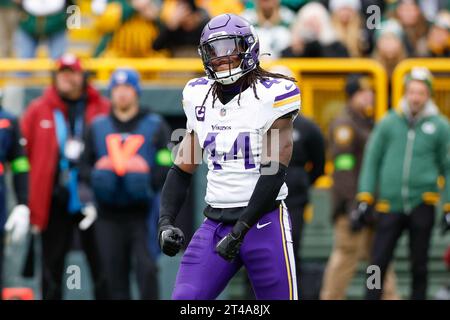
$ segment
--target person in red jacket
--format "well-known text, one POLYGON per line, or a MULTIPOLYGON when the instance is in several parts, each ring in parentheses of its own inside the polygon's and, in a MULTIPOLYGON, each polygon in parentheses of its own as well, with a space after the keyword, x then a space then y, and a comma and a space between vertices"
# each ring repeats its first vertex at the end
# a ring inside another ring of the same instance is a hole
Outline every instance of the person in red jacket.
POLYGON ((61 299, 65 257, 71 247, 75 225, 80 231, 80 241, 88 260, 95 285, 95 297, 99 299, 104 298, 105 287, 98 261, 98 252, 94 239, 94 221, 96 217, 95 207, 90 204, 82 203, 80 197, 82 188, 78 185, 78 161, 84 146, 83 140, 86 128, 97 115, 108 114, 110 103, 89 83, 78 58, 70 54, 64 54, 57 62, 52 85, 44 91, 43 95, 31 102, 21 120, 21 129, 26 142, 26 149, 30 164, 29 183, 29 204, 32 229, 42 234, 42 299, 61 299))

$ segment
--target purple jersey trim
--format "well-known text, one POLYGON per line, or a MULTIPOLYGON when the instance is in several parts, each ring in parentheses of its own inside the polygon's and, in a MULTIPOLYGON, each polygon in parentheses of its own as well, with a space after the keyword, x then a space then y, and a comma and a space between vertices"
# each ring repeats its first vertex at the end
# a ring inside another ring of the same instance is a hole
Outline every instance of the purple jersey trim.
POLYGON ((299 87, 295 87, 295 89, 289 92, 275 97, 275 102, 288 98, 295 95, 299 94, 300 92, 298 88, 299 87))

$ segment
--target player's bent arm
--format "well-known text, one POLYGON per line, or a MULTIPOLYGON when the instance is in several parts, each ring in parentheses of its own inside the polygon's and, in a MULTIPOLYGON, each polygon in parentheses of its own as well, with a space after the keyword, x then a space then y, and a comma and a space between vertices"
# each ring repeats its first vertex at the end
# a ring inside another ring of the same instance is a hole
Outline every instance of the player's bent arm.
POLYGON ((262 165, 269 163, 271 161, 277 161, 276 159, 278 158, 278 162, 284 165, 284 166, 288 166, 292 156, 293 146, 293 127, 292 116, 288 115, 285 117, 279 118, 274 122, 269 130, 268 129, 267 136, 268 144, 265 144, 264 147, 268 146, 270 147, 272 141, 272 137, 274 130, 277 130, 279 135, 279 146, 277 156, 275 159, 269 155, 267 150, 263 151, 262 165))
POLYGON ((272 209, 281 188, 285 181, 286 171, 292 155, 293 145, 293 140, 292 136, 293 132, 292 116, 288 116, 277 119, 272 125, 267 134, 267 139, 268 143, 264 144, 263 157, 261 163, 261 175, 258 180, 247 207, 241 216, 238 221, 250 228, 259 220, 262 215, 272 209), (267 149, 271 147, 274 142, 278 143, 278 148, 274 148, 274 154, 270 154, 267 149), (275 133, 278 130, 278 141, 273 141, 272 137, 275 133), (266 173, 263 171, 265 166, 273 169, 266 173))
MULTIPOLYGON (((264 160, 264 165, 262 161, 261 167, 268 166, 275 169, 270 172, 272 174, 261 174, 257 182, 247 207, 233 227, 232 231, 220 240, 216 247, 216 251, 226 260, 231 261, 237 256, 241 244, 247 232, 262 216, 273 208, 277 197, 285 179, 287 167, 291 158, 293 145, 292 136, 293 129, 292 120, 292 116, 285 118, 279 118, 272 124, 271 129, 278 130, 278 149, 273 151, 279 158, 272 157, 268 154, 267 150, 263 150, 264 160)), ((271 140, 272 130, 269 129, 267 136, 269 142, 271 140)))
POLYGON ((193 173, 198 165, 196 161, 195 153, 198 147, 198 140, 194 132, 186 134, 183 140, 180 144, 174 164, 169 171, 163 187, 161 195, 160 214, 158 226, 159 241, 161 249, 166 255, 173 256, 177 254, 184 243, 184 233, 178 228, 174 227, 175 220, 185 200, 193 173))
POLYGON ((186 134, 179 146, 174 163, 167 175, 161 194, 160 217, 160 222, 162 220, 167 221, 173 224, 184 201, 189 187, 192 176, 198 165, 195 153, 199 147, 198 144, 198 140, 194 132, 186 133, 186 134))

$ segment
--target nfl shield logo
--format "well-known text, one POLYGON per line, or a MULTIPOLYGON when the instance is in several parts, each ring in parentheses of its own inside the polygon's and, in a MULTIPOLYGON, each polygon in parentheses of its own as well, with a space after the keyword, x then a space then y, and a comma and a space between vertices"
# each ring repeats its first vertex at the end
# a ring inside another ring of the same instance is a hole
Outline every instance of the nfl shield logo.
POLYGON ((220 114, 222 117, 226 115, 226 110, 227 109, 223 108, 220 110, 220 114))

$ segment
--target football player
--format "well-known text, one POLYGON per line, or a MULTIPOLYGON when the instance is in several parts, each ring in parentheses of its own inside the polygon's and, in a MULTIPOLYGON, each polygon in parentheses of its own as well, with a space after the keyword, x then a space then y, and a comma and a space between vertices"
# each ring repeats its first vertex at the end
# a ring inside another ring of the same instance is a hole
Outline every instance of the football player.
POLYGON ((233 276, 242 266, 246 268, 257 299, 297 299, 295 265, 289 216, 284 201, 288 193, 285 181, 286 170, 292 154, 293 120, 300 110, 300 93, 292 78, 268 72, 259 66, 259 43, 253 27, 243 18, 229 13, 212 18, 205 27, 201 36, 199 50, 207 76, 189 81, 183 90, 183 105, 187 120, 187 132, 180 145, 175 162, 168 174, 162 192, 159 226, 159 241, 163 252, 170 256, 176 255, 184 244, 183 232, 174 226, 175 219, 185 199, 192 175, 198 164, 196 156, 198 150, 204 152, 208 162, 205 219, 194 235, 183 256, 172 295, 172 299, 215 299, 222 291, 233 276))

